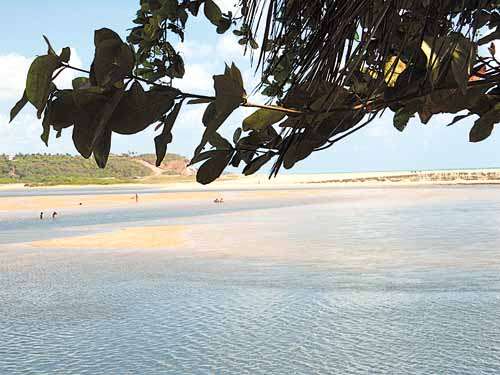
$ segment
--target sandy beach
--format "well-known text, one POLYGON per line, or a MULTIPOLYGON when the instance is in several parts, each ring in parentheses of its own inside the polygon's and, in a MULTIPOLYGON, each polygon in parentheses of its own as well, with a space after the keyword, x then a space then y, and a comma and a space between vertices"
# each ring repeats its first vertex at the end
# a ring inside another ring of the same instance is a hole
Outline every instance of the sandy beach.
POLYGON ((185 231, 182 226, 172 225, 170 226, 140 227, 120 229, 102 233, 80 236, 62 237, 48 240, 36 241, 30 242, 28 245, 35 248, 52 248, 78 250, 83 248, 114 249, 156 249, 179 248, 185 241, 185 231))
MULTIPOLYGON (((203 186, 193 182, 163 185, 122 185, 111 187, 74 187, 29 188, 20 186, 0 191, 0 219, 12 220, 20 216, 37 222, 40 211, 45 213, 44 223, 52 222, 50 215, 54 210, 60 214, 53 224, 65 223, 65 217, 77 215, 98 216, 100 212, 121 212, 128 209, 131 213, 143 210, 178 211, 185 214, 196 208, 214 214, 242 205, 253 207, 254 203, 269 206, 282 202, 285 206, 314 204, 324 202, 346 203, 358 206, 363 200, 384 201, 386 206, 395 202, 403 206, 416 201, 446 201, 456 195, 451 189, 434 189, 434 185, 491 184, 497 181, 488 177, 495 177, 500 171, 446 171, 422 173, 406 175, 402 172, 384 173, 305 175, 281 175, 271 181, 262 175, 247 177, 226 177, 208 186, 203 186), (224 197, 225 204, 213 204, 215 199, 224 197), (388 189, 392 189, 391 199, 387 200, 388 189), (134 191, 138 191, 138 203, 135 198, 134 191)), ((195 233, 211 233, 211 238, 220 237, 214 243, 223 240, 224 234, 216 226, 202 225, 172 225, 168 220, 147 226, 125 224, 117 228, 97 228, 86 234, 54 233, 55 238, 26 242, 21 239, 17 243, 35 248, 56 248, 77 250, 82 248, 107 249, 178 249, 183 247, 195 233)), ((280 250, 268 249, 262 252, 278 255, 280 250)), ((461 199, 468 198, 462 193, 456 193, 461 199)))

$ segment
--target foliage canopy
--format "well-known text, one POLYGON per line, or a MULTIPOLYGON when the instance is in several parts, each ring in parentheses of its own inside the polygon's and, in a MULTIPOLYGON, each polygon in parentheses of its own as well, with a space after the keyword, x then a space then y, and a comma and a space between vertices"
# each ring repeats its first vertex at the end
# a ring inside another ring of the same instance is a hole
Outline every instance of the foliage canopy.
POLYGON ((494 41, 500 37, 500 0, 321 0, 309 1, 287 0, 239 0, 237 14, 223 13, 214 0, 142 0, 130 33, 125 42, 112 30, 105 28, 96 31, 94 36, 95 56, 89 71, 69 66, 70 50, 67 46, 58 56, 46 37, 48 52, 34 60, 29 70, 24 95, 11 111, 11 121, 28 102, 35 107, 43 126, 42 140, 47 144, 51 128, 60 135, 64 128, 73 127, 73 142, 79 153, 86 158, 93 155, 98 165, 104 169, 109 156, 112 134, 135 134, 152 125, 161 130, 154 140, 158 165, 162 161, 172 137, 172 130, 183 104, 207 105, 202 120, 204 133, 192 159, 193 164, 202 162, 196 179, 203 184, 213 182, 229 164, 237 167, 244 162, 243 174, 253 174, 267 163, 273 161, 272 174, 276 175, 281 167, 290 168, 313 152, 325 149, 369 124, 377 115, 387 109, 394 111, 394 126, 402 132, 415 113, 425 125, 435 113, 460 113, 451 124, 473 115, 479 116, 470 132, 470 142, 477 142, 487 138, 500 118, 500 63, 496 58, 494 41), (240 71, 234 64, 226 66, 223 74, 213 75, 215 96, 206 96, 183 92, 175 87, 175 80, 183 78, 185 72, 183 58, 171 43, 184 40, 188 19, 203 15, 215 26, 217 33, 224 33, 231 29, 261 75, 260 92, 270 99, 264 105, 249 102, 240 71), (242 106, 259 108, 244 120, 230 141, 222 137, 219 130, 231 113, 242 106), (78 69, 86 75, 74 80, 72 89, 58 89, 52 81, 65 69, 78 69))

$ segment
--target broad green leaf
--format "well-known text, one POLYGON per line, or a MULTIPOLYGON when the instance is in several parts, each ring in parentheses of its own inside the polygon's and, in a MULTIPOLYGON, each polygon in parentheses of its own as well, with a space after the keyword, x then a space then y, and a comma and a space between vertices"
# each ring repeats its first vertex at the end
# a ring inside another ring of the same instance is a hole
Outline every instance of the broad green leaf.
POLYGON ((233 152, 231 151, 218 151, 215 155, 203 163, 198 170, 196 177, 197 182, 204 185, 211 183, 221 175, 226 167, 229 163, 231 159, 233 152))
POLYGON ((11 110, 10 113, 10 121, 8 122, 12 122, 13 120, 17 115, 24 107, 28 102, 28 99, 26 95, 26 91, 24 91, 23 94, 22 98, 17 102, 11 110))
POLYGON ((243 130, 246 131, 251 130, 255 130, 259 131, 280 121, 286 116, 283 112, 275 111, 267 109, 259 109, 243 120, 243 130))
POLYGON ((44 55, 35 58, 29 69, 26 84, 26 96, 29 102, 35 106, 39 113, 41 113, 46 105, 51 88, 52 76, 54 72, 60 65, 58 57, 53 55, 44 55))

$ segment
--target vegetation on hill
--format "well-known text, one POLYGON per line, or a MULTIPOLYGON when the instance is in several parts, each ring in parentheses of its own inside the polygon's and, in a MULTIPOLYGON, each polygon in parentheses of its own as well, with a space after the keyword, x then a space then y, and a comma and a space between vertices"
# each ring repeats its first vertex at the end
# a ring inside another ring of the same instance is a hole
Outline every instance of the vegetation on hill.
MULTIPOLYGON (((177 154, 170 153, 165 156, 165 157, 160 167, 167 165, 168 165, 168 162, 180 160, 185 160, 188 162, 189 160, 182 156, 177 154)), ((153 165, 155 165, 156 161, 156 155, 154 154, 139 154, 139 155, 132 156, 136 159, 138 159, 143 160, 153 165)))
MULTIPOLYGON (((79 156, 65 155, 31 154, 19 154, 12 158, 5 155, 0 155, 0 183, 23 183, 31 185, 85 184, 109 184, 135 182, 141 178, 152 174, 151 169, 137 161, 141 160, 148 162, 150 158, 139 156, 117 155, 111 155, 106 169, 99 169, 94 162, 79 156)), ((169 154, 169 160, 185 159, 179 155, 169 154)))

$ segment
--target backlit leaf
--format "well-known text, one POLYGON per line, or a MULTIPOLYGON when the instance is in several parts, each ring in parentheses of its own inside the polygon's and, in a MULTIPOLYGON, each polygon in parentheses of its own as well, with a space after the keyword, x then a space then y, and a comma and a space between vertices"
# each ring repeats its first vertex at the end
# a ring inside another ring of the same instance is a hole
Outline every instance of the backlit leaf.
POLYGON ((243 120, 243 131, 254 130, 261 130, 278 122, 282 120, 286 115, 282 112, 266 109, 258 109, 258 110, 243 120))
POLYGON ((35 58, 29 69, 26 84, 26 96, 29 102, 34 105, 39 112, 43 111, 46 104, 51 87, 52 76, 54 72, 60 65, 58 57, 53 55, 44 55, 35 58))

